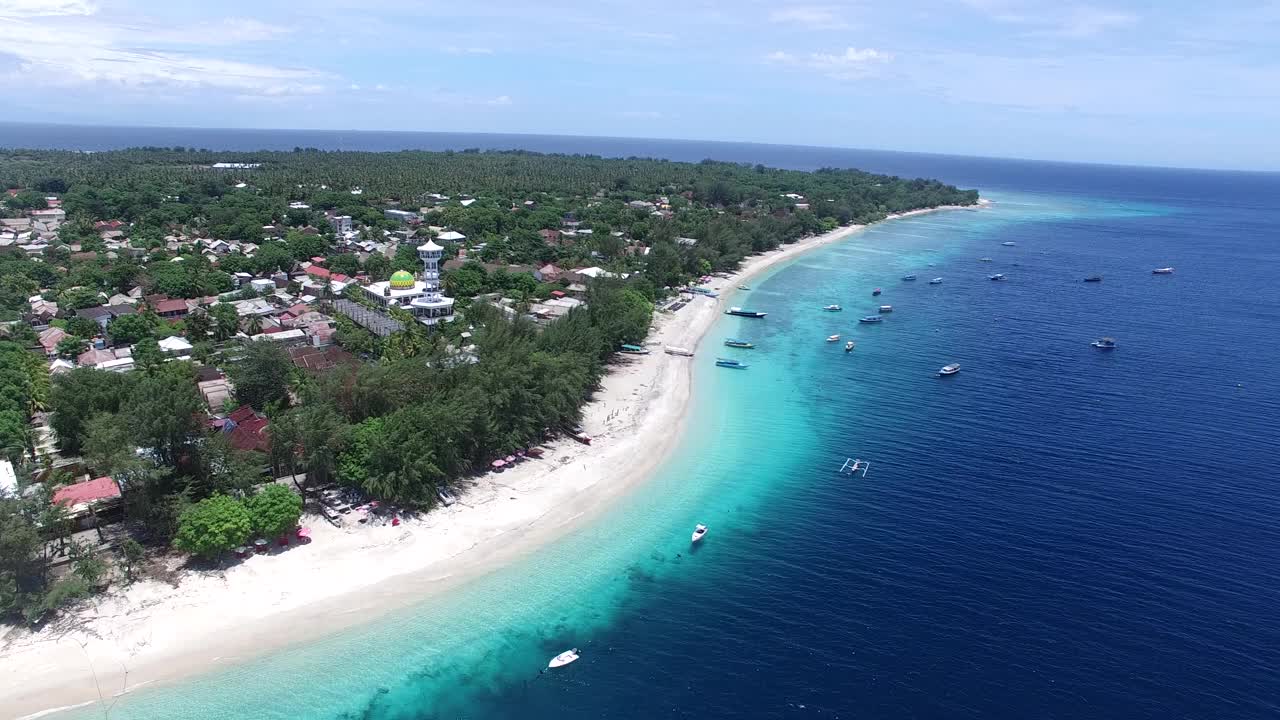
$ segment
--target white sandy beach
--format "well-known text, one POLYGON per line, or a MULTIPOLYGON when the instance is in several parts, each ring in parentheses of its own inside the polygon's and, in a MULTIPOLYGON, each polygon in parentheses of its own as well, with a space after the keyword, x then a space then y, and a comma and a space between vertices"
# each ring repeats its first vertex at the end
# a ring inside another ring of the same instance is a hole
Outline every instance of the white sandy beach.
POLYGON ((315 627, 339 630, 413 603, 512 561, 580 526, 650 476, 680 436, 691 392, 692 358, 663 354, 666 345, 694 348, 730 302, 739 284, 803 252, 850 237, 864 226, 850 226, 747 259, 738 274, 706 284, 723 292, 719 298, 698 297, 675 314, 656 313, 649 355, 629 357, 610 372, 585 412, 583 426, 594 439, 590 447, 565 439, 549 445, 543 459, 528 461, 507 471, 483 476, 455 504, 399 525, 334 527, 318 517, 303 518, 313 537, 311 544, 253 558, 218 572, 184 573, 178 587, 148 579, 102 596, 37 634, 14 628, 0 636, 0 705, 4 717, 25 717, 52 708, 75 706, 152 683, 171 682, 315 637, 315 627))

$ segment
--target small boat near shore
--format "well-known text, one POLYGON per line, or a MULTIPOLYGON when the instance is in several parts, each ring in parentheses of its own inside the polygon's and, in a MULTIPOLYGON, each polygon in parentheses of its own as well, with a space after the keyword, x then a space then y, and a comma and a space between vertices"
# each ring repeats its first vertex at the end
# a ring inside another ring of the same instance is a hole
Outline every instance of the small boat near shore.
POLYGON ((620 347, 619 352, 625 354, 641 355, 645 354, 649 354, 650 351, 645 347, 629 344, 625 344, 620 347))
POLYGON ((1156 274, 1165 275, 1174 273, 1174 267, 1165 267, 1163 268, 1152 269, 1152 274, 1156 274))
POLYGON ((876 315, 868 315, 870 316, 865 316, 859 319, 859 323, 870 324, 883 322, 883 317, 876 315))
POLYGON ((716 360, 716 366, 734 369, 746 369, 748 365, 737 360, 722 358, 716 360))
POLYGON ((1008 247, 1015 246, 1016 244, 1015 242, 1011 241, 1002 242, 1002 245, 1008 247))
POLYGON ((855 347, 855 344, 853 340, 846 342, 844 349, 845 353, 849 353, 853 351, 855 347))
POLYGON ((917 279, 917 275, 912 274, 910 275, 906 275, 901 278, 902 281, 914 281, 917 279))
POLYGON ((878 307, 878 312, 882 314, 889 313, 893 311, 893 305, 882 305, 878 307))
POLYGON ((699 543, 705 536, 708 531, 707 525, 700 523, 696 525, 691 537, 691 543, 699 543))
POLYGON ((764 312, 745 310, 739 307, 732 307, 725 311, 726 314, 736 316, 752 318, 763 318, 768 314, 764 312))
POLYGON ((749 341, 731 338, 724 341, 725 346, 743 349, 752 349, 756 346, 749 341))
POLYGON ((1003 273, 998 273, 993 275, 989 276, 989 280, 994 281, 1003 281, 1007 278, 1003 273))
POLYGON ((824 306, 823 310, 827 312, 838 312, 842 311, 842 307, 837 304, 829 304, 831 305, 824 306))
POLYGON ((949 376, 957 374, 960 370, 960 364, 949 364, 942 367, 938 372, 938 376, 949 376))
POLYGON ((1091 343, 1092 347, 1107 350, 1115 349, 1117 346, 1116 341, 1110 337, 1104 337, 1091 343))
POLYGON ((551 659, 548 664, 548 668, 557 668, 565 666, 574 662, 580 658, 577 647, 572 649, 562 652, 551 659))
POLYGON ((663 351, 670 355, 690 357, 694 355, 693 351, 686 348, 674 346, 666 346, 663 351))
POLYGON ((1101 275, 1092 275, 1084 278, 1083 282, 1101 282, 1103 279, 1101 275))
POLYGON ((831 343, 838 342, 840 338, 840 334, 834 334, 827 337, 826 342, 831 343))
POLYGON ((937 285, 943 283, 943 278, 937 277, 930 280, 929 284, 933 285, 937 285))
POLYGON ((872 293, 873 297, 881 295, 883 289, 879 288, 875 288, 872 293))
POLYGON ((752 288, 746 285, 739 285, 738 284, 737 289, 741 290, 748 291, 752 288))

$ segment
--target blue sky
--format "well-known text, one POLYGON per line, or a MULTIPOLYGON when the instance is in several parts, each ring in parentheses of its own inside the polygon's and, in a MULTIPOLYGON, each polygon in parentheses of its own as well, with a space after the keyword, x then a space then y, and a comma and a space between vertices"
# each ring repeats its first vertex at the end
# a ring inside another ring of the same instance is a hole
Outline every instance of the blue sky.
POLYGON ((149 0, 0 0, 0 120, 188 126, 554 133, 772 142, 1087 161, 1280 170, 1280 0, 1077 2, 1073 0, 865 0, 818 2, 681 0, 675 3, 541 0, 339 0, 176 2, 149 0))

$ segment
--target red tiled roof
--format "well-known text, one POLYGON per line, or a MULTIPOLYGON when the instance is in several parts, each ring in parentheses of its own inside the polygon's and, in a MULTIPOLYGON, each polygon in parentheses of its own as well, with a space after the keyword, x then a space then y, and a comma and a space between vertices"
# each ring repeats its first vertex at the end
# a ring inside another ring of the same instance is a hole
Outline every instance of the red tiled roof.
POLYGON ((228 418, 239 424, 249 419, 256 417, 256 413, 251 406, 241 406, 228 415, 228 418))
POLYGON ((157 314, 161 314, 173 312, 186 312, 189 310, 186 300, 177 299, 173 300, 163 300, 154 304, 154 309, 157 314))
POLYGON ((265 452, 269 449, 270 443, 266 430, 268 423, 268 419, 255 416, 240 423, 236 429, 231 433, 230 440, 231 445, 237 449, 244 451, 255 450, 265 452))
POLYGON ((331 275, 330 271, 324 268, 313 265, 306 268, 305 273, 317 278, 329 279, 331 275))
POLYGON ((298 303, 288 308, 286 312, 293 314, 296 317, 311 310, 310 306, 305 303, 298 303))
POLYGON ((54 492, 53 503, 72 506, 97 500, 121 496, 120 486, 109 475, 91 480, 59 488, 54 492))

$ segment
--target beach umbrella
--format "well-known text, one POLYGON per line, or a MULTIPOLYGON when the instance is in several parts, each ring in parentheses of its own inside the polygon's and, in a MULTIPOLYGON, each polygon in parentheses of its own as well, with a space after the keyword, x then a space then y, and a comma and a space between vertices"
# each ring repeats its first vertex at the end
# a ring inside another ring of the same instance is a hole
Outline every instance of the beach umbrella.
POLYGON ((501 468, 505 465, 505 461, 501 459, 492 462, 491 466, 496 469, 501 468))
POLYGON ((516 459, 515 456, 510 455, 505 458, 505 462, 508 464, 514 463, 516 459))

